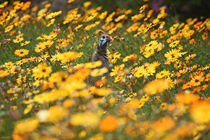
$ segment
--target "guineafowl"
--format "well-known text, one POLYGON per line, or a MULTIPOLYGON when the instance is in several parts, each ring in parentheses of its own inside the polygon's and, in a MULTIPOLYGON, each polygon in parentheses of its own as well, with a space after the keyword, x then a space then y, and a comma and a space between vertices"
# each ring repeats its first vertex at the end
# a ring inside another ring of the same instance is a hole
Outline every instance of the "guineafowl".
MULTIPOLYGON (((109 42, 113 39, 108 35, 103 32, 104 31, 99 31, 99 42, 97 46, 96 50, 92 57, 92 62, 99 61, 103 62, 102 63, 102 65, 98 67, 96 67, 96 69, 100 69, 104 67, 108 69, 106 70, 109 70, 109 60, 107 54, 107 48, 108 42, 109 42)), ((108 77, 109 73, 108 71, 104 74, 103 75, 103 76, 108 77)), ((91 77, 91 83, 93 86, 96 80, 93 80, 91 77)), ((98 77, 97 80, 101 78, 102 77, 98 77)))

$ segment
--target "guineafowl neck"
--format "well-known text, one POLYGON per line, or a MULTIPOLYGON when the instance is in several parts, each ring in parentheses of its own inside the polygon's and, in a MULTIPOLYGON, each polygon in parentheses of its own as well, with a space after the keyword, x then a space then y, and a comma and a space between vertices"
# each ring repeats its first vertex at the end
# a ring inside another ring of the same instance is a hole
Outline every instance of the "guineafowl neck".
MULTIPOLYGON (((107 50, 106 46, 102 46, 104 47, 98 47, 96 51, 97 54, 98 52, 98 54, 103 56, 107 56, 107 50)), ((105 43, 105 45, 106 45, 106 44, 105 43)))

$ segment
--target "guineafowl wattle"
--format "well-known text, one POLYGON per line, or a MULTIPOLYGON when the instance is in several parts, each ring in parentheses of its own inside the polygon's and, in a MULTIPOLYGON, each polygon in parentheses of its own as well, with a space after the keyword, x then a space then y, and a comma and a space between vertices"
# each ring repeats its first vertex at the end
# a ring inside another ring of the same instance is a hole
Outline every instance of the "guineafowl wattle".
MULTIPOLYGON (((99 31, 99 42, 97 46, 96 50, 92 57, 92 62, 99 61, 103 62, 101 63, 103 64, 95 69, 100 69, 104 67, 108 69, 106 70, 109 70, 109 61, 107 53, 107 48, 108 42, 109 42, 113 39, 108 35, 103 32, 104 31, 99 31)), ((109 73, 110 72, 106 72, 103 76, 108 77, 109 73)), ((95 80, 93 81, 94 80, 92 78, 91 82, 93 85, 95 80)), ((97 79, 99 79, 98 77, 97 79)))

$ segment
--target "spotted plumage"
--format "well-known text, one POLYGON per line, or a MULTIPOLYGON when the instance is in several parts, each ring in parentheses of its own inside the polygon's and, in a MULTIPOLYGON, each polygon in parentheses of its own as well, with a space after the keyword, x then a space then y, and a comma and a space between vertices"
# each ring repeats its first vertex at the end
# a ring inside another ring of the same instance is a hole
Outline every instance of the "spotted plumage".
MULTIPOLYGON (((97 47, 95 52, 92 57, 92 62, 99 61, 103 62, 102 63, 102 65, 96 68, 99 69, 104 67, 107 68, 109 71, 109 61, 107 53, 107 47, 108 43, 113 39, 108 35, 106 34, 102 31, 100 31, 99 34, 99 38, 97 47)), ((108 77, 109 73, 109 72, 106 73, 102 76, 104 76, 108 77)))

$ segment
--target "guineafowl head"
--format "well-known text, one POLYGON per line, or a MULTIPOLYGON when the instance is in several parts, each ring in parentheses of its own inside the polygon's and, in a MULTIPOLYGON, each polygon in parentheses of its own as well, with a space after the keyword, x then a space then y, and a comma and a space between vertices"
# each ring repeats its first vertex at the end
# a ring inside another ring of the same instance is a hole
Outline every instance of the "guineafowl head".
POLYGON ((111 41, 113 39, 108 35, 106 35, 103 31, 99 31, 99 41, 98 48, 101 49, 105 49, 107 47, 107 43, 111 41))

